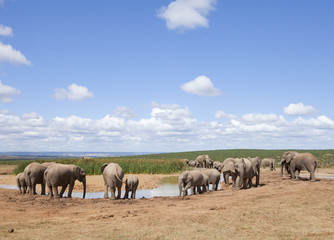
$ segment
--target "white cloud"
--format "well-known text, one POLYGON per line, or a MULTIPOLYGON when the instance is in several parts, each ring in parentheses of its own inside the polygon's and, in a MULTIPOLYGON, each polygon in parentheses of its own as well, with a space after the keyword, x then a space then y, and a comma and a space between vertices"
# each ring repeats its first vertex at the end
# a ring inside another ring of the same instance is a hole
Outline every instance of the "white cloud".
MULTIPOLYGON (((13 36, 13 32, 12 28, 9 27, 4 25, 0 24, 0 36, 13 36)), ((1 2, 0 0, 0 4, 1 6, 1 2)))
POLYGON ((258 148, 262 149, 293 148, 311 149, 322 148, 331 148, 334 141, 334 121, 328 117, 323 115, 313 118, 298 117, 292 120, 287 120, 283 117, 275 114, 247 114, 240 116, 234 115, 225 122, 209 121, 200 122, 192 116, 190 109, 176 104, 163 104, 153 103, 151 107, 151 114, 145 118, 134 120, 123 117, 110 115, 97 119, 85 118, 76 116, 62 117, 57 117, 47 120, 35 112, 19 115, 12 113, 7 110, 0 110, 0 151, 139 151, 149 151, 153 152, 172 151, 185 151, 207 149, 242 148, 258 148))
POLYGON ((199 27, 209 27, 209 22, 207 18, 209 12, 213 10, 216 0, 177 0, 170 3, 167 7, 163 7, 158 10, 158 17, 166 20, 166 24, 168 29, 174 30, 179 29, 183 30, 184 29, 193 29, 199 27))
POLYGON ((232 114, 227 114, 223 111, 221 110, 217 110, 215 114, 215 118, 220 119, 233 119, 237 118, 237 116, 232 114))
POLYGON ((83 86, 80 86, 74 83, 67 88, 67 90, 63 88, 56 88, 54 91, 53 97, 58 100, 65 100, 67 99, 75 101, 82 100, 89 98, 93 98, 94 94, 93 93, 88 91, 87 87, 83 86))
POLYGON ((20 93, 20 91, 8 85, 3 84, 0 79, 0 102, 4 103, 8 103, 13 101, 13 95, 21 94, 20 93))
POLYGON ((133 109, 123 106, 119 106, 114 110, 112 115, 116 117, 125 118, 132 118, 136 117, 136 114, 133 109))
POLYGON ((296 104, 289 104, 288 106, 283 109, 285 114, 287 115, 296 116, 313 115, 318 111, 313 107, 311 106, 306 106, 302 103, 298 103, 296 104))
POLYGON ((13 49, 11 45, 7 45, 0 42, 0 63, 3 62, 7 62, 11 63, 15 65, 31 65, 31 62, 28 60, 26 58, 20 51, 13 49))
POLYGON ((221 94, 221 92, 219 89, 215 88, 210 79, 207 77, 203 75, 196 78, 192 81, 186 83, 181 86, 181 89, 186 92, 188 93, 197 95, 202 96, 216 96, 221 94))

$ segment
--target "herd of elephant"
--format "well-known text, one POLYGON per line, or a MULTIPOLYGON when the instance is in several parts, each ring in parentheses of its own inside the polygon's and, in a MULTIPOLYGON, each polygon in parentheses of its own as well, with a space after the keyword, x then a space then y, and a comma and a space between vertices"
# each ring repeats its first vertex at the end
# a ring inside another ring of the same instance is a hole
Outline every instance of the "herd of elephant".
MULTIPOLYGON (((41 195, 45 195, 45 187, 47 186, 49 191, 48 193, 50 198, 54 197, 62 197, 68 185, 69 186, 68 197, 71 198, 75 180, 83 183, 83 198, 85 198, 86 192, 86 174, 83 168, 70 164, 63 164, 52 162, 41 163, 33 162, 24 169, 24 172, 17 175, 16 179, 19 190, 22 194, 28 193, 32 195, 36 195, 36 185, 41 183, 41 195), (58 187, 62 187, 60 192, 58 195, 58 187)), ((115 163, 105 163, 100 170, 103 175, 104 183, 104 198, 108 198, 108 190, 110 189, 111 194, 110 199, 121 198, 121 188, 123 183, 125 183, 125 191, 124 198, 128 198, 131 190, 131 198, 135 198, 136 191, 139 183, 138 177, 131 175, 123 182, 124 173, 121 167, 115 163), (117 190, 117 196, 115 196, 116 188, 117 190)))
MULTIPOLYGON (((209 190, 209 184, 212 184, 212 190, 217 192, 221 174, 222 174, 226 185, 229 185, 229 178, 232 177, 232 189, 238 190, 242 188, 252 187, 252 181, 255 176, 256 180, 255 187, 259 186, 260 182, 260 166, 264 168, 269 166, 271 170, 275 170, 275 159, 264 159, 261 161, 258 157, 254 158, 228 158, 221 162, 215 162, 210 159, 208 155, 200 155, 194 161, 185 160, 188 165, 195 168, 193 170, 185 171, 180 174, 178 178, 179 195, 186 196, 189 188, 192 194, 201 193, 209 190)), ((41 195, 45 195, 45 188, 47 185, 49 197, 62 197, 68 185, 69 186, 68 197, 71 198, 75 180, 83 183, 83 198, 85 198, 86 192, 86 175, 85 170, 75 165, 69 164, 63 164, 52 162, 41 163, 33 162, 26 167, 23 173, 18 174, 16 178, 20 193, 36 194, 36 185, 41 183, 41 195), (60 193, 58 193, 58 187, 62 187, 60 193)), ((128 198, 131 190, 131 198, 135 198, 136 192, 139 182, 138 177, 131 175, 123 182, 124 173, 121 167, 115 163, 106 163, 101 167, 101 171, 104 181, 104 198, 108 198, 108 190, 110 190, 110 199, 121 199, 121 186, 125 182, 125 191, 124 198, 128 198), (117 197, 115 194, 117 189, 117 197)), ((315 171, 317 167, 317 160, 311 153, 301 153, 289 151, 283 154, 281 162, 281 176, 283 176, 283 169, 286 169, 292 179, 299 180, 299 174, 302 170, 310 172, 310 180, 315 182, 315 171)))
MULTIPOLYGON (((275 159, 266 158, 261 161, 258 157, 254 158, 226 158, 223 162, 215 161, 215 162, 210 159, 208 155, 200 155, 194 160, 185 159, 186 164, 196 169, 182 172, 179 176, 178 182, 179 192, 179 196, 186 195, 189 188, 192 194, 201 193, 208 191, 209 184, 212 184, 212 190, 216 192, 219 183, 221 174, 222 174, 226 185, 229 185, 229 178, 232 177, 232 189, 236 190, 243 189, 252 187, 252 181, 255 176, 256 180, 255 187, 259 186, 260 182, 260 167, 269 167, 273 172, 276 164, 275 159)), ((291 179, 299 180, 299 175, 302 170, 310 172, 310 181, 315 181, 315 171, 317 167, 317 159, 310 153, 301 153, 290 151, 283 153, 281 164, 281 176, 283 176, 283 169, 285 168, 291 179)))

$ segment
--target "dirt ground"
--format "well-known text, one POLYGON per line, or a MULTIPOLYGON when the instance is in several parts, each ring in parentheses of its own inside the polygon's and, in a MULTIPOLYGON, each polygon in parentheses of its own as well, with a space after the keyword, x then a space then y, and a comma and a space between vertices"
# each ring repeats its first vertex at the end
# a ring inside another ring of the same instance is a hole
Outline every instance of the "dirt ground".
MULTIPOLYGON (((47 196, 35 195, 19 195, 18 190, 0 189, 0 239, 295 239, 334 239, 334 179, 319 178, 324 175, 334 177, 334 169, 319 169, 316 173, 317 181, 313 182, 303 179, 299 181, 292 181, 285 177, 281 178, 279 170, 271 172, 267 169, 261 172, 260 187, 237 191, 233 191, 230 187, 223 186, 221 191, 184 197, 166 197, 125 200, 63 198, 50 200, 47 196)), ((138 175, 140 180, 140 189, 157 187, 164 175, 138 175)), ((103 191, 103 180, 101 176, 87 176, 87 192, 103 191)), ((9 174, 13 167, 0 166, 0 184, 6 184, 15 185, 15 176, 9 174)), ((81 191, 81 184, 76 182, 76 190, 81 191)))

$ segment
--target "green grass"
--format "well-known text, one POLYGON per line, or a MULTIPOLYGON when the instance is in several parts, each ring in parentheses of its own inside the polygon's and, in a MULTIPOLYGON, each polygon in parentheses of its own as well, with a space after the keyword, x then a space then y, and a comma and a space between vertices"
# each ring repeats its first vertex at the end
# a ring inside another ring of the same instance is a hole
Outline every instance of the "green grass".
MULTIPOLYGON (((187 168, 187 167, 182 159, 186 158, 190 160, 196 159, 197 156, 203 154, 208 154, 211 159, 215 161, 222 161, 229 157, 235 158, 246 157, 273 158, 279 163, 282 155, 286 150, 267 150, 245 149, 233 149, 229 150, 222 150, 200 151, 186 152, 168 153, 132 156, 100 158, 88 159, 70 158, 58 159, 39 159, 34 161, 40 162, 53 161, 60 163, 77 165, 84 169, 88 175, 92 175, 101 174, 100 169, 104 163, 114 162, 119 164, 125 173, 131 173, 136 174, 140 173, 153 174, 166 174, 177 173, 187 168)), ((300 152, 309 152, 316 156, 319 161, 318 167, 334 167, 334 150, 293 150, 300 152)), ((18 167, 14 171, 15 174, 22 172, 27 165, 35 160, 14 160, 12 161, 6 161, 0 162, 0 164, 18 164, 18 167)))

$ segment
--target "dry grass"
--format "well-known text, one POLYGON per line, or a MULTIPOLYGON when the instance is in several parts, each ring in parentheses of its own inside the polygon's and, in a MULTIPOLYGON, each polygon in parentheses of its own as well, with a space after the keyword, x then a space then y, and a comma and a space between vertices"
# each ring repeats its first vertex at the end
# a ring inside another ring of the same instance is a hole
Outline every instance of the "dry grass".
POLYGON ((281 178, 279 172, 262 171, 261 187, 237 191, 233 191, 229 188, 216 192, 184 197, 166 197, 160 198, 112 201, 103 199, 57 199, 49 200, 44 196, 37 196, 19 195, 17 191, 0 189, 0 239, 7 239, 169 239, 294 239, 334 239, 334 229, 332 225, 334 221, 334 180, 322 179, 314 183, 307 181, 293 181, 281 178), (14 233, 9 233, 8 229, 14 229, 14 233))

